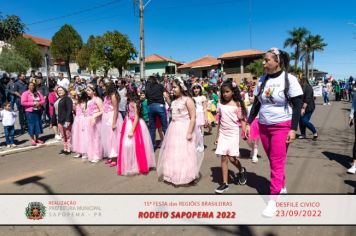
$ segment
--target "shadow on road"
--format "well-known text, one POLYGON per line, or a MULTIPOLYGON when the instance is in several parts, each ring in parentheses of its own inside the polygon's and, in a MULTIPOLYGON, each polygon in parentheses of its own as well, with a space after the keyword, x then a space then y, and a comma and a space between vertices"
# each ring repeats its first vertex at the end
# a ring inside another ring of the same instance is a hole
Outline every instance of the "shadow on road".
POLYGON ((269 194, 270 190, 269 192, 270 181, 264 177, 260 176, 255 173, 251 172, 247 172, 247 181, 246 185, 257 190, 258 194, 269 194))
MULTIPOLYGON (((212 182, 216 183, 220 183, 219 184, 223 182, 222 175, 221 167, 211 167, 211 172, 212 182)), ((231 170, 229 170, 228 173, 228 182, 231 183, 237 184, 236 178, 235 177, 235 173, 231 170)))
POLYGON ((327 151, 322 152, 322 154, 326 156, 329 160, 338 162, 338 163, 346 168, 349 168, 350 166, 351 161, 352 163, 352 158, 349 156, 344 155, 327 151))
POLYGON ((349 194, 356 194, 356 181, 349 180, 345 180, 344 183, 349 185, 354 188, 354 192, 349 194))
MULTIPOLYGON (((51 187, 46 184, 40 182, 38 182, 44 178, 40 176, 32 176, 30 177, 16 181, 15 184, 21 186, 28 184, 34 184, 42 188, 49 194, 55 194, 51 187)), ((82 227, 75 225, 72 226, 77 234, 78 235, 83 236, 88 235, 82 227)))
POLYGON ((54 139, 54 136, 56 135, 52 134, 47 134, 49 135, 44 135, 39 137, 39 139, 40 139, 45 142, 51 139, 54 139))

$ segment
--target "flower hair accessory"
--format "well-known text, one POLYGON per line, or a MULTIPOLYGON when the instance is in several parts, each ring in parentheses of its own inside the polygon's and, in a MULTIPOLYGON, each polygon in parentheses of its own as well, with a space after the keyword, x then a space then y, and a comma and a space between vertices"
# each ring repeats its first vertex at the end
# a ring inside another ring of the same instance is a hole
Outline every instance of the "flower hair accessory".
POLYGON ((237 85, 235 82, 232 82, 232 86, 234 89, 237 85))
POLYGON ((176 79, 178 80, 180 87, 184 90, 182 91, 187 91, 187 88, 184 84, 183 80, 181 78, 177 77, 176 79))
POLYGON ((274 47, 270 49, 271 52, 277 56, 278 62, 280 61, 280 50, 278 48, 274 47))

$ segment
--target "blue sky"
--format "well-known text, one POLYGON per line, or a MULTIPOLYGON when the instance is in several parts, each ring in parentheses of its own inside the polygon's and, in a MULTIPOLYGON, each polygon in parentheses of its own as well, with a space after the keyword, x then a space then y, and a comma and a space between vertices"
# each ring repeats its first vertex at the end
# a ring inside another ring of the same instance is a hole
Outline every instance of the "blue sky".
MULTIPOLYGON (((312 34, 320 34, 328 45, 323 52, 315 54, 315 67, 320 70, 328 72, 338 79, 356 75, 356 0, 327 1, 317 0, 282 1, 232 0, 150 0, 145 9, 145 50, 146 56, 155 53, 186 62, 208 55, 217 57, 226 52, 247 49, 251 48, 249 43, 251 39, 253 49, 266 50, 274 46, 282 48, 284 41, 288 36, 288 31, 296 27, 305 27, 310 30, 312 34), (251 18, 252 34, 250 39, 249 23, 251 18), (249 1, 252 7, 250 12, 249 1)), ((29 27, 26 33, 50 39, 64 23, 72 24, 82 37, 85 42, 90 34, 99 35, 107 31, 116 30, 128 35, 135 46, 139 50, 139 21, 137 7, 135 8, 132 0, 66 0, 56 1, 34 0, 0 0, 2 15, 18 14, 29 27)), ((287 51, 293 50, 287 47, 287 51)))

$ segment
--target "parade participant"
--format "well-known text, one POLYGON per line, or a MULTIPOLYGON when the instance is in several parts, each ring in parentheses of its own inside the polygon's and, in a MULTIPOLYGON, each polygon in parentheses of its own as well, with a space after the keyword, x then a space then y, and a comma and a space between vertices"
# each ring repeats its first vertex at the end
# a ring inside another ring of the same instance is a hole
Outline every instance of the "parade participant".
MULTIPOLYGON (((251 111, 246 129, 246 136, 249 137, 250 133, 250 127, 255 117, 259 114, 259 128, 261 141, 270 162, 271 173, 270 178, 270 195, 276 195, 282 193, 286 193, 285 170, 287 155, 288 145, 294 141, 296 137, 296 132, 301 113, 302 97, 303 91, 296 77, 288 73, 289 65, 289 54, 276 48, 273 48, 264 55, 263 64, 266 75, 261 77, 255 90, 255 101, 251 109, 251 111)), ((263 215, 269 217, 275 215, 276 211, 275 196, 272 196, 266 208, 263 212, 263 215)))
POLYGON ((154 148, 158 148, 156 146, 156 124, 157 116, 162 126, 163 133, 165 133, 167 129, 168 124, 167 119, 167 115, 165 107, 164 94, 164 89, 163 85, 158 83, 157 78, 153 76, 150 76, 149 79, 148 83, 146 85, 146 94, 145 94, 148 101, 149 113, 149 123, 150 123, 149 127, 151 139, 151 141, 154 146, 154 148))
POLYGON ((315 109, 314 92, 312 87, 309 83, 308 79, 305 77, 300 77, 300 82, 303 92, 302 103, 303 101, 301 112, 301 116, 299 124, 300 131, 301 133, 299 137, 297 138, 301 139, 305 139, 306 137, 306 128, 308 128, 313 134, 313 140, 316 141, 318 137, 317 131, 313 124, 310 121, 312 115, 315 109))
POLYGON ((95 163, 99 162, 102 158, 103 152, 101 141, 101 128, 102 124, 103 104, 101 99, 97 95, 96 86, 92 84, 89 84, 86 89, 86 92, 89 98, 87 109, 88 126, 87 127, 88 139, 87 155, 88 159, 91 163, 95 163))
POLYGON ((117 174, 122 175, 145 174, 149 172, 149 169, 155 167, 155 156, 148 129, 145 122, 141 117, 141 104, 135 87, 130 83, 127 95, 127 107, 126 116, 122 125, 119 148, 119 151, 117 163, 117 174))
POLYGON ((11 105, 9 102, 5 102, 4 105, 4 110, 1 110, 0 115, 0 119, 2 122, 4 128, 4 132, 6 141, 7 148, 11 148, 16 147, 16 146, 14 142, 15 127, 14 127, 16 119, 16 113, 11 109, 11 105))
POLYGON ((61 150, 59 154, 62 154, 67 155, 71 154, 71 141, 72 135, 71 130, 72 132, 73 116, 72 112, 73 110, 73 104, 72 100, 68 95, 68 91, 64 88, 60 86, 57 89, 58 98, 55 103, 54 106, 55 115, 51 118, 53 119, 51 123, 53 124, 54 123, 58 124, 58 128, 61 134, 62 138, 63 146, 63 150, 61 150))
MULTIPOLYGON (((251 124, 250 129, 250 133, 248 138, 247 139, 244 132, 242 132, 242 136, 245 140, 246 139, 248 145, 250 146, 251 150, 250 154, 251 160, 253 163, 257 163, 258 161, 258 147, 260 140, 259 125, 259 121, 258 114, 251 124)), ((247 95, 249 98, 249 104, 246 109, 247 109, 247 113, 249 117, 249 115, 252 107, 252 105, 254 102, 254 98, 252 95, 251 97, 247 95)))
POLYGON ((173 83, 172 89, 175 99, 172 103, 171 107, 172 115, 172 119, 161 147, 157 169, 159 179, 175 185, 183 185, 192 183, 199 178, 199 171, 204 155, 203 150, 198 151, 199 142, 198 137, 200 134, 199 128, 195 126, 196 120, 196 114, 194 102, 189 96, 188 90, 182 79, 176 78, 173 83))
POLYGON ((239 123, 241 123, 243 131, 245 129, 247 114, 246 109, 239 90, 235 82, 230 81, 226 81, 221 86, 220 99, 221 103, 218 106, 218 116, 217 137, 215 143, 217 147, 215 152, 217 156, 221 158, 221 164, 223 183, 214 191, 217 193, 223 193, 229 189, 228 180, 228 163, 229 161, 239 170, 238 177, 239 184, 244 185, 247 180, 246 169, 243 167, 238 159, 240 157, 239 146, 239 123))
POLYGON ((193 84, 191 88, 192 98, 193 98, 195 102, 196 112, 196 122, 195 124, 202 134, 198 137, 203 141, 198 143, 202 144, 202 146, 198 147, 199 149, 204 150, 204 144, 203 139, 204 131, 204 127, 208 125, 207 110, 207 100, 205 96, 203 94, 203 88, 200 84, 196 83, 194 84, 193 84))
POLYGON ((72 150, 77 153, 74 157, 78 158, 86 155, 88 142, 87 140, 88 138, 87 127, 88 123, 86 118, 86 114, 88 97, 86 92, 84 88, 83 90, 79 91, 78 89, 79 94, 77 94, 77 102, 74 111, 75 116, 72 128, 72 150))
POLYGON ((21 98, 21 104, 26 112, 26 116, 28 125, 28 132, 30 136, 32 146, 36 146, 38 144, 43 144, 44 142, 38 138, 40 134, 42 134, 43 133, 41 117, 42 111, 41 112, 42 105, 45 103, 44 98, 42 94, 36 90, 36 84, 35 80, 33 80, 29 82, 28 90, 22 93, 21 98))
POLYGON ((112 81, 106 80, 104 83, 104 108, 103 106, 104 112, 102 118, 101 138, 103 150, 103 156, 109 158, 105 163, 112 167, 117 166, 116 159, 118 155, 118 151, 120 140, 120 136, 123 120, 121 116, 118 111, 118 105, 120 101, 120 98, 115 85, 112 81))
POLYGON ((325 81, 322 85, 322 92, 324 103, 323 105, 330 105, 329 95, 331 91, 329 91, 329 85, 328 85, 329 83, 325 81))
POLYGON ((146 123, 147 127, 149 124, 148 107, 147 100, 145 96, 145 91, 143 91, 145 90, 141 91, 139 95, 140 97, 142 114, 141 114, 143 119, 146 123))
POLYGON ((353 153, 353 161, 352 165, 347 171, 347 173, 354 174, 356 173, 356 126, 355 121, 356 115, 355 117, 356 109, 356 95, 355 97, 356 89, 356 85, 354 82, 352 85, 353 88, 352 103, 349 122, 350 128, 353 124, 355 128, 354 136, 354 140, 353 153))

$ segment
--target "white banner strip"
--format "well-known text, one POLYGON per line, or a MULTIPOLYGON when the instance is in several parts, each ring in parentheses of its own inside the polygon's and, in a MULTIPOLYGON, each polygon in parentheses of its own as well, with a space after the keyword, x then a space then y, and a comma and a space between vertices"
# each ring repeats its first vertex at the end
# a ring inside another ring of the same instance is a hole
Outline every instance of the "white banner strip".
POLYGON ((270 199, 269 195, 1 195, 0 199, 2 211, 0 215, 0 225, 135 225, 204 225, 208 224, 221 225, 237 225, 241 224, 258 225, 340 225, 356 225, 356 195, 281 195, 276 201, 275 217, 265 218, 262 213, 270 199))

